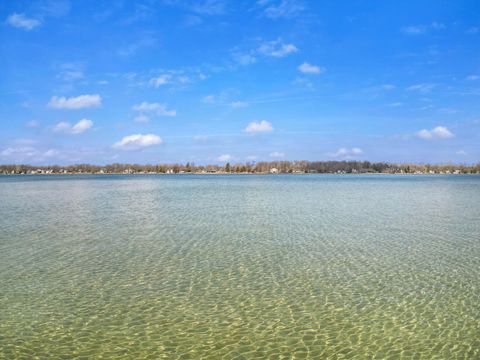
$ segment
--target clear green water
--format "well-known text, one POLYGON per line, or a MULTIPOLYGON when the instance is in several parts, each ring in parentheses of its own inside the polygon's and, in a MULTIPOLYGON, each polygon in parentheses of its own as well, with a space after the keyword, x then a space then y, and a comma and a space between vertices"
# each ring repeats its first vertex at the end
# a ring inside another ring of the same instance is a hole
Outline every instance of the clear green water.
POLYGON ((0 358, 65 358, 235 359, 401 358, 480 359, 480 176, 330 176, 326 175, 286 176, 179 176, 62 176, 0 177, 0 358))

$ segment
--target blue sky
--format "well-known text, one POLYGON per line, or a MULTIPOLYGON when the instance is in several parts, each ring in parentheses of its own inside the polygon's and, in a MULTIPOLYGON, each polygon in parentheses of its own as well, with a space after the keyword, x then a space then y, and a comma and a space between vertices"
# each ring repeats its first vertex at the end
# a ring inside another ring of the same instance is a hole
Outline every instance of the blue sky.
POLYGON ((480 161, 480 4, 477 0, 427 1, 318 1, 270 0, 248 1, 221 0, 81 1, 2 1, 0 5, 0 163, 52 164, 133 162, 146 163, 194 162, 198 164, 274 160, 342 160, 347 159, 394 162, 471 163, 480 161))

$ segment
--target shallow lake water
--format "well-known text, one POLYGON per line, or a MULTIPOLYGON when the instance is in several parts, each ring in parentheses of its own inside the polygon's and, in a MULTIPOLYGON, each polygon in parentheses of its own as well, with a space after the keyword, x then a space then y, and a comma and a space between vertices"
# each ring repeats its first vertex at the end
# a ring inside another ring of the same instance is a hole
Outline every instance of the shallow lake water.
POLYGON ((431 359, 480 358, 480 176, 346 175, 50 175, 41 176, 0 176, 0 358, 82 358, 219 359, 418 358, 431 359))

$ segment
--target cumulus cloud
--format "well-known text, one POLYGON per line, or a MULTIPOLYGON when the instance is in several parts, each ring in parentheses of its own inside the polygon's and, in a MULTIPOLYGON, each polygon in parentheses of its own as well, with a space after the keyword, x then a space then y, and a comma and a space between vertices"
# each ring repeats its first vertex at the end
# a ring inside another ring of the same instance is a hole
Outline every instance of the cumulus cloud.
POLYGON ((42 24, 40 20, 29 18, 23 14, 19 13, 13 13, 7 17, 6 22, 8 24, 14 27, 23 29, 27 31, 31 30, 41 25, 42 24))
POLYGON ((53 96, 50 101, 48 105, 49 107, 57 109, 72 109, 91 108, 101 106, 102 100, 101 96, 97 94, 91 94, 93 95, 86 94, 88 95, 82 95, 75 97, 69 97, 71 98, 53 96))
POLYGON ((116 149, 127 150, 135 150, 144 148, 160 144, 164 141, 158 136, 153 134, 133 134, 124 137, 120 140, 114 143, 112 147, 116 149))
POLYGON ((290 54, 296 53, 299 49, 293 44, 284 43, 281 39, 277 39, 279 40, 265 42, 258 47, 258 52, 266 56, 276 57, 279 58, 284 57, 290 54))
POLYGON ((318 66, 312 65, 306 62, 303 62, 298 68, 299 71, 306 74, 319 74, 323 72, 325 70, 318 66))
POLYGON ((285 153, 276 151, 275 152, 271 152, 269 155, 270 157, 275 158, 281 158, 285 157, 285 153))
POLYGON ((244 130, 245 132, 250 133, 251 133, 272 132, 274 129, 271 123, 265 120, 263 120, 259 122, 252 121, 254 122, 250 122, 244 130))
POLYGON ((72 125, 71 123, 67 122, 61 122, 57 124, 52 128, 53 132, 61 133, 74 134, 80 134, 86 131, 92 127, 94 122, 88 119, 82 119, 76 123, 72 125))
POLYGON ((328 153, 329 156, 335 158, 342 158, 349 159, 363 154, 363 152, 361 148, 355 147, 349 149, 344 147, 343 147, 332 153, 328 153))
POLYGON ((152 103, 146 102, 144 101, 143 103, 137 104, 133 106, 133 110, 143 113, 151 113, 160 116, 166 116, 171 117, 176 116, 176 110, 168 110, 166 104, 158 103, 152 103))
POLYGON ((228 154, 222 154, 224 155, 220 155, 217 159, 218 161, 225 162, 232 160, 232 156, 228 154))
POLYGON ((423 139, 446 139, 454 137, 454 134, 446 127, 442 126, 438 126, 430 130, 424 129, 421 130, 416 133, 416 136, 423 139))

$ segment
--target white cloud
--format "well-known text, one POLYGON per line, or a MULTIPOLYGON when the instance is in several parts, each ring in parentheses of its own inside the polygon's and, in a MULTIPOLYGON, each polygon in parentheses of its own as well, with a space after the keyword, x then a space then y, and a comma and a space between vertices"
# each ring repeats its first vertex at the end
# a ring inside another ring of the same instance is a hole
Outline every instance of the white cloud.
POLYGON ((161 76, 155 77, 150 80, 150 84, 154 86, 155 87, 159 87, 163 85, 170 84, 172 81, 172 75, 168 74, 162 74, 161 76))
POLYGON ((44 157, 50 157, 57 156, 59 153, 59 151, 55 149, 50 149, 46 151, 43 154, 44 157))
POLYGON ((75 134, 79 134, 84 132, 89 129, 93 126, 93 121, 92 121, 88 119, 81 119, 80 121, 75 124, 72 128, 72 133, 75 134))
POLYGON ((395 85, 389 84, 382 84, 384 85, 380 85, 380 89, 388 91, 394 90, 396 88, 395 85))
POLYGON ((222 154, 224 155, 220 155, 217 159, 219 161, 223 162, 227 162, 233 159, 231 155, 227 154, 222 154))
POLYGON ((140 149, 160 144, 164 141, 158 136, 153 134, 135 134, 126 136, 117 142, 113 144, 113 148, 125 150, 133 150, 140 149))
POLYGON ((308 74, 319 74, 325 71, 324 70, 318 66, 312 65, 306 62, 305 62, 299 66, 298 69, 300 72, 308 74))
POLYGON ((176 110, 168 110, 166 104, 156 103, 149 103, 144 101, 143 103, 137 104, 133 106, 133 110, 143 113, 151 113, 155 114, 159 116, 166 116, 171 117, 176 116, 176 110))
POLYGON ((41 21, 39 20, 26 17, 24 14, 18 13, 13 13, 7 17, 6 22, 8 24, 14 27, 23 29, 28 31, 33 29, 41 25, 41 21))
POLYGON ((50 101, 48 105, 49 107, 57 109, 76 109, 97 107, 101 105, 102 101, 101 95, 96 94, 91 95, 82 95, 75 97, 68 98, 62 97, 53 96, 50 101))
POLYGON ((422 25, 406 26, 401 28, 402 32, 408 35, 420 35, 425 34, 431 31, 440 30, 442 30, 446 28, 444 24, 436 22, 432 22, 431 24, 426 25, 422 25))
POLYGON ((403 106, 403 103, 401 102, 393 102, 395 103, 391 103, 386 106, 393 107, 399 107, 403 106))
POLYGON ((294 17, 303 12, 305 8, 302 1, 294 0, 259 0, 256 5, 263 7, 263 14, 267 17, 273 19, 286 18, 290 18, 294 17))
POLYGON ((215 96, 213 95, 208 95, 204 97, 203 96, 202 102, 204 103, 211 104, 215 103, 215 96))
POLYGON ((466 80, 473 81, 480 79, 480 76, 476 75, 470 75, 466 77, 466 80))
POLYGON ((150 119, 148 116, 141 114, 137 116, 134 119, 135 122, 140 123, 147 123, 151 120, 150 119))
POLYGON ((258 48, 258 52, 266 56, 276 57, 281 58, 294 53, 298 51, 298 48, 293 44, 288 44, 284 43, 281 39, 277 39, 279 40, 265 42, 258 48))
POLYGON ((92 127, 94 122, 88 119, 82 119, 73 125, 72 125, 68 122, 62 122, 58 123, 53 127, 52 131, 55 132, 59 133, 76 134, 80 134, 86 131, 92 127))
POLYGON ((247 156, 246 159, 246 160, 250 161, 254 161, 258 158, 257 157, 256 155, 249 155, 251 156, 247 156))
POLYGON ((410 26, 402 27, 401 31, 404 33, 412 35, 424 34, 426 31, 426 27, 423 25, 417 25, 413 26, 410 26))
POLYGON ((28 128, 37 128, 39 126, 39 122, 36 120, 33 120, 29 121, 24 125, 28 128))
POLYGON ((231 107, 236 108, 242 108, 250 106, 248 102, 240 101, 235 101, 231 103, 231 107))
POLYGON ((464 156, 468 154, 463 150, 460 150, 455 153, 458 155, 464 156))
POLYGON ((436 87, 436 84, 420 83, 422 84, 416 84, 411 86, 406 89, 409 91, 416 91, 422 93, 429 93, 432 89, 436 87))
POLYGON ((430 130, 424 129, 421 130, 416 133, 416 136, 423 139, 446 139, 454 137, 454 134, 446 127, 442 126, 438 126, 430 130))
POLYGON ((244 130, 245 132, 250 133, 271 132, 274 130, 274 129, 271 123, 267 121, 263 120, 259 122, 250 122, 244 130))
POLYGON ((198 141, 206 141, 210 138, 206 135, 195 135, 197 136, 193 136, 193 140, 198 141))
POLYGON ((354 147, 350 149, 343 147, 332 153, 328 153, 329 157, 350 159, 363 154, 363 150, 357 147, 354 147))
POLYGON ((66 81, 72 81, 79 80, 84 78, 83 66, 79 63, 63 63, 58 66, 59 72, 57 76, 58 78, 63 80, 66 81))
POLYGON ((22 147, 14 148, 10 147, 5 149, 0 153, 0 155, 8 157, 8 156, 17 155, 21 155, 29 157, 32 156, 38 155, 38 151, 32 147, 22 147))
POLYGON ((36 149, 29 146, 23 147, 11 147, 7 148, 0 152, 0 155, 3 157, 18 161, 22 161, 27 159, 32 160, 32 159, 37 160, 41 160, 47 157, 53 157, 58 155, 59 151, 55 149, 49 149, 45 151, 36 149))
POLYGON ((249 65, 255 63, 257 60, 255 56, 251 54, 247 53, 234 53, 233 56, 234 59, 238 64, 243 65, 249 65))
POLYGON ((285 153, 276 151, 275 152, 271 152, 269 155, 270 157, 275 158, 281 158, 285 157, 285 153))

